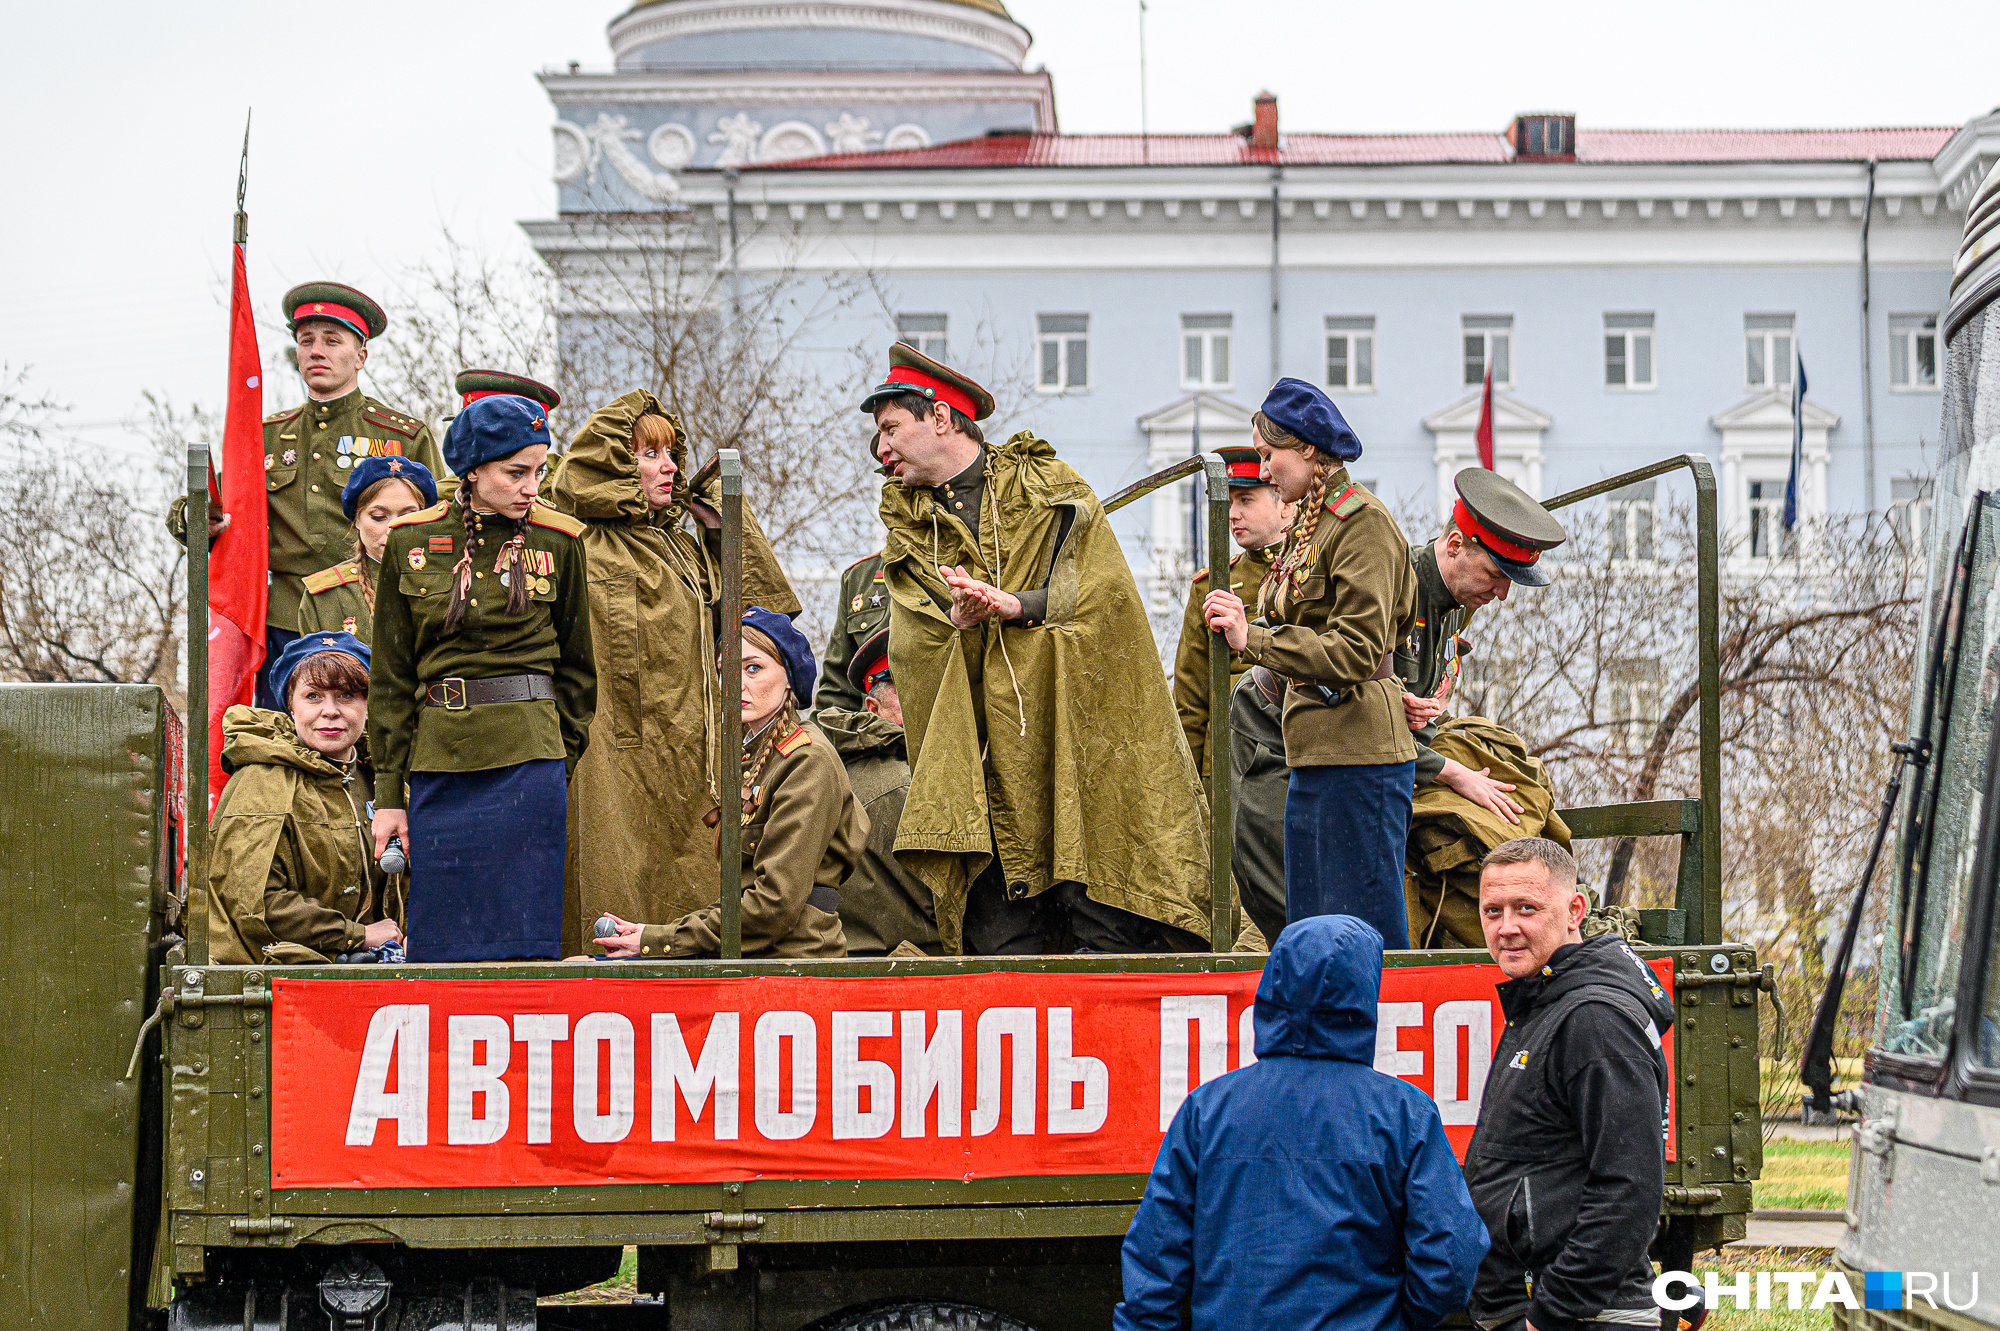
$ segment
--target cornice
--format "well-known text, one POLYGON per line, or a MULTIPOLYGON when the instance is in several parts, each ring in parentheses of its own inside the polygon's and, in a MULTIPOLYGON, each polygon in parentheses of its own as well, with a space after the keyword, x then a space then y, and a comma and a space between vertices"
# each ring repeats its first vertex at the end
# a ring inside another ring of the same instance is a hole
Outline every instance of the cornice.
POLYGON ((1031 41, 1027 30, 1007 17, 943 0, 683 0, 633 9, 609 25, 608 38, 618 61, 656 43, 713 33, 735 33, 784 28, 856 30, 939 40, 980 50, 1019 67, 1031 41))

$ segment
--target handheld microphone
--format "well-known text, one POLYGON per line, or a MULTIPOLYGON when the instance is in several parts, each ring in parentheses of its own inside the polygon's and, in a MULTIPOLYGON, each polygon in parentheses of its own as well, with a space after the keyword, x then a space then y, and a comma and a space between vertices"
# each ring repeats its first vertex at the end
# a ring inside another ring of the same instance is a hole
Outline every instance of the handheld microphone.
POLYGON ((392 836, 389 840, 386 848, 378 863, 380 867, 386 874, 395 875, 405 873, 408 867, 408 861, 400 836, 392 836))

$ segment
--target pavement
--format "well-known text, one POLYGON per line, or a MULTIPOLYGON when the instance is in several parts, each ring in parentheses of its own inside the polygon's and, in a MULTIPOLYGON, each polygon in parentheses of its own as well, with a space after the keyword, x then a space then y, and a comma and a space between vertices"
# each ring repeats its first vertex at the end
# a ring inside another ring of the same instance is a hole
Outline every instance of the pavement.
POLYGON ((1746 1237, 1729 1245, 1733 1248, 1766 1248, 1789 1250, 1836 1248, 1847 1236, 1847 1228, 1839 1212, 1760 1212, 1752 1213, 1747 1223, 1746 1237), (1781 1216, 1785 1218, 1764 1218, 1768 1216, 1781 1216))

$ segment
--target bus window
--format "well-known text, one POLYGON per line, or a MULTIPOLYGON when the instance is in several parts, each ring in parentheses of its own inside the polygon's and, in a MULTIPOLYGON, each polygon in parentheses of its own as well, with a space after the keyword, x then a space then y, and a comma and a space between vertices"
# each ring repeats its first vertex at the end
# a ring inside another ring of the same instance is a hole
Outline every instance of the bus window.
MULTIPOLYGON (((1954 1008, 1986 779, 1985 767, 2000 671, 2000 587, 1995 584, 2000 559, 2000 499, 1981 494, 1967 519, 1973 524, 1970 572, 1958 623, 1947 622, 1948 639, 1936 688, 1932 760, 1912 797, 1910 821, 1906 822, 1903 873, 1885 976, 1882 1050, 1926 1062, 1944 1059, 1954 1028, 1954 1008)), ((1949 596, 1952 578, 1941 583, 1940 601, 1949 596)), ((1949 607, 1939 606, 1931 618, 1949 614, 1949 607)))

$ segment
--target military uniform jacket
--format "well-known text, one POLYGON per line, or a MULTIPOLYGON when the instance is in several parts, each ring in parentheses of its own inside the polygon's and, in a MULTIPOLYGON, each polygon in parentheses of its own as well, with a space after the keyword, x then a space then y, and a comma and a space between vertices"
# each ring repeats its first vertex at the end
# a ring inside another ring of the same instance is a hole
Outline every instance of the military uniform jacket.
POLYGON ((896 862, 893 850, 911 779, 902 727, 867 711, 828 710, 815 714, 814 725, 829 738, 844 763, 852 790, 868 818, 869 831, 862 867, 843 890, 840 910, 849 956, 886 955, 905 942, 933 956, 942 953, 931 890, 896 862))
MULTIPOLYGON (((1204 777, 1210 775, 1210 758, 1207 748, 1211 702, 1209 688, 1208 642, 1211 635, 1201 609, 1209 590, 1209 571, 1204 568, 1193 580, 1186 606, 1176 655, 1172 689, 1174 702, 1195 763, 1204 777)), ((1230 558, 1231 590, 1244 601, 1252 618, 1257 614, 1258 591, 1272 567, 1279 546, 1239 552, 1230 558)), ((1231 653, 1230 676, 1232 685, 1252 664, 1243 653, 1231 653)))
MULTIPOLYGON (((302 582, 303 595, 298 612, 298 630, 302 635, 318 632, 346 631, 353 634, 365 644, 372 645, 373 615, 365 597, 361 559, 357 557, 309 575, 302 582)), ((380 580, 380 565, 367 571, 377 584, 380 580)))
MULTIPOLYGON (((238 705, 224 712, 221 765, 231 775, 218 800, 211 831, 208 883, 208 932, 212 962, 235 965, 317 963, 362 946, 365 925, 384 918, 385 879, 374 859, 366 810, 370 781, 365 755, 343 768, 300 742, 290 715, 238 705)), ((401 919, 400 902, 389 918, 401 919)))
POLYGON ((1331 475, 1311 546, 1292 561, 1290 540, 1279 562, 1269 615, 1274 627, 1250 626, 1245 655, 1288 679, 1283 718, 1287 762, 1290 767, 1382 765, 1413 761, 1416 751, 1401 704, 1402 684, 1391 671, 1387 678, 1373 678, 1414 626, 1417 580, 1404 535, 1381 501, 1350 479, 1344 466, 1331 475))
POLYGON ((504 518, 471 514, 449 500, 397 520, 390 528, 376 600, 368 734, 376 762, 376 805, 383 809, 405 807, 404 784, 410 772, 473 772, 562 757, 572 771, 586 744, 598 692, 591 641, 586 562, 579 520, 537 502, 528 512, 524 570, 533 580, 528 608, 519 616, 506 612, 507 591, 493 565, 514 527, 504 518), (451 709, 420 704, 425 685, 449 678, 492 678, 527 673, 552 675, 555 701, 492 702, 451 709), (473 544, 473 577, 467 613, 457 634, 444 633, 454 567, 469 539, 473 544))
POLYGON ((835 627, 828 641, 821 675, 813 700, 814 711, 860 711, 863 698, 848 679, 846 671, 859 645, 889 622, 889 600, 885 586, 883 553, 878 551, 849 566, 841 577, 835 627))
MULTIPOLYGON (((868 819, 852 791, 841 760, 823 734, 809 723, 799 723, 790 734, 778 740, 753 795, 755 807, 744 821, 742 839, 741 943, 743 957, 843 957, 847 948, 841 920, 842 889, 859 869, 869 836, 868 819)), ((694 912, 666 925, 647 925, 641 933, 641 957, 720 956, 721 917, 719 904, 694 912)))
MULTIPOLYGON (((1395 671, 1407 692, 1427 698, 1448 697, 1458 684, 1464 658, 1470 647, 1460 635, 1475 612, 1458 604, 1448 590, 1439 570, 1432 542, 1410 545, 1410 559, 1417 576, 1417 607, 1413 630, 1396 649, 1395 671)), ((1417 751, 1416 785, 1419 789, 1436 781, 1446 761, 1430 747, 1437 734, 1437 720, 1413 733, 1417 751)))

